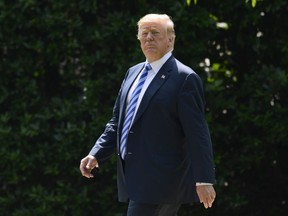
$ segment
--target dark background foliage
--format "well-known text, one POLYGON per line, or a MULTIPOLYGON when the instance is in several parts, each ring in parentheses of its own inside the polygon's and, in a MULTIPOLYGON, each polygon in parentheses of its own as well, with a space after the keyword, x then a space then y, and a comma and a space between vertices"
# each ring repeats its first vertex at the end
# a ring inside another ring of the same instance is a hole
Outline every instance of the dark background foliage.
POLYGON ((205 86, 207 105, 207 119, 209 123, 214 146, 217 175, 217 199, 213 208, 208 210, 198 205, 184 205, 179 215, 212 215, 283 216, 288 214, 288 173, 287 156, 288 152, 287 135, 288 116, 287 110, 288 24, 288 4, 286 0, 258 0, 256 6, 252 8, 251 1, 237 0, 217 0, 213 1, 199 0, 195 5, 193 0, 189 6, 185 0, 163 0, 159 1, 145 0, 132 1, 62 0, 0 0, 0 186, 0 216, 58 215, 89 216, 122 216, 126 210, 126 205, 117 202, 115 167, 114 157, 96 173, 94 179, 84 179, 78 170, 80 159, 86 155, 102 131, 111 115, 113 104, 123 77, 127 69, 134 64, 144 60, 136 36, 137 31, 136 23, 140 17, 150 12, 165 13, 171 16, 175 23, 177 34, 174 54, 177 58, 194 69, 202 78, 205 86))

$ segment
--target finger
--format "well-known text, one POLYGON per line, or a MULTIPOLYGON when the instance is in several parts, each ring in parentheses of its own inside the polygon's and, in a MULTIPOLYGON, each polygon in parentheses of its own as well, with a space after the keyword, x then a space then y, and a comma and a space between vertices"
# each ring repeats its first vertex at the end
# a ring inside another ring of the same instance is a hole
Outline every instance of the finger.
POLYGON ((208 202, 208 207, 211 208, 212 206, 213 201, 209 201, 211 202, 208 202))
POLYGON ((208 197, 206 198, 205 198, 201 201, 199 202, 203 203, 204 206, 207 210, 207 208, 211 208, 214 200, 209 197, 208 197))
POLYGON ((87 178, 91 178, 94 177, 92 173, 90 172, 92 171, 94 167, 91 165, 86 165, 85 169, 86 167, 85 171, 86 169, 86 175, 89 177, 87 178))
POLYGON ((84 169, 83 171, 82 169, 82 175, 87 178, 91 178, 94 177, 92 173, 91 174, 91 170, 84 169))
POLYGON ((215 198, 214 194, 213 196, 210 197, 209 202, 209 207, 211 208, 214 202, 215 198))
POLYGON ((96 164, 91 162, 88 162, 87 166, 86 164, 86 169, 91 170, 95 168, 96 166, 96 164))
POLYGON ((80 170, 82 175, 83 176, 87 178, 90 178, 95 177, 91 174, 91 170, 93 169, 89 168, 89 167, 86 160, 82 159, 84 160, 81 160, 80 166, 80 170))
POLYGON ((211 208, 214 200, 210 197, 207 198, 205 203, 207 204, 207 209, 208 207, 211 208))
POLYGON ((216 197, 216 195, 215 191, 213 191, 210 196, 211 203, 212 205, 216 197))
POLYGON ((82 176, 89 178, 89 173, 86 168, 82 166, 80 169, 82 176))
POLYGON ((80 170, 82 174, 83 175, 84 175, 86 171, 85 168, 85 162, 82 160, 81 159, 79 170, 80 168, 80 170))
POLYGON ((200 199, 200 204, 201 202, 206 209, 206 205, 207 205, 204 199, 200 199))
POLYGON ((89 159, 87 164, 86 167, 87 169, 91 169, 91 170, 95 168, 96 166, 97 168, 97 161, 94 159, 89 159))
POLYGON ((95 176, 90 172, 89 171, 87 179, 88 178, 93 178, 95 176))

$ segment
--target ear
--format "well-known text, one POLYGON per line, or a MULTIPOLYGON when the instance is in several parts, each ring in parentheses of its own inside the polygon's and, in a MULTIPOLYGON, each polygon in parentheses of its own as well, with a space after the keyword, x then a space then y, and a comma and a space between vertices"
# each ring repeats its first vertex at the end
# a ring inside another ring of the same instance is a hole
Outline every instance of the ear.
POLYGON ((173 47, 174 43, 174 38, 173 37, 169 37, 168 40, 169 46, 173 47))

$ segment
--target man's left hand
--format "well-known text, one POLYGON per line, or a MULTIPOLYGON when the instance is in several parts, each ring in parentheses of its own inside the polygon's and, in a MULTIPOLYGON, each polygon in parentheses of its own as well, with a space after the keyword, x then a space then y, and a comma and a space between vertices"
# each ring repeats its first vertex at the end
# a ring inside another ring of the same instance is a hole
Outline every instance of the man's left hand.
POLYGON ((198 185, 200 186, 196 186, 196 190, 199 197, 201 203, 203 203, 204 207, 207 208, 211 208, 214 201, 216 197, 216 193, 213 187, 213 185, 198 185))

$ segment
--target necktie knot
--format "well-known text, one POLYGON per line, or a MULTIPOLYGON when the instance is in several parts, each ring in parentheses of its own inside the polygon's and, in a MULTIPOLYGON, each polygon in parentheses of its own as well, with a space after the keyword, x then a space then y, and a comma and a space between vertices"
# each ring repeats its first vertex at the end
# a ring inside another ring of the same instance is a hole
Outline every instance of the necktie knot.
POLYGON ((148 63, 147 63, 145 67, 145 71, 146 69, 148 71, 152 69, 151 65, 148 63))

